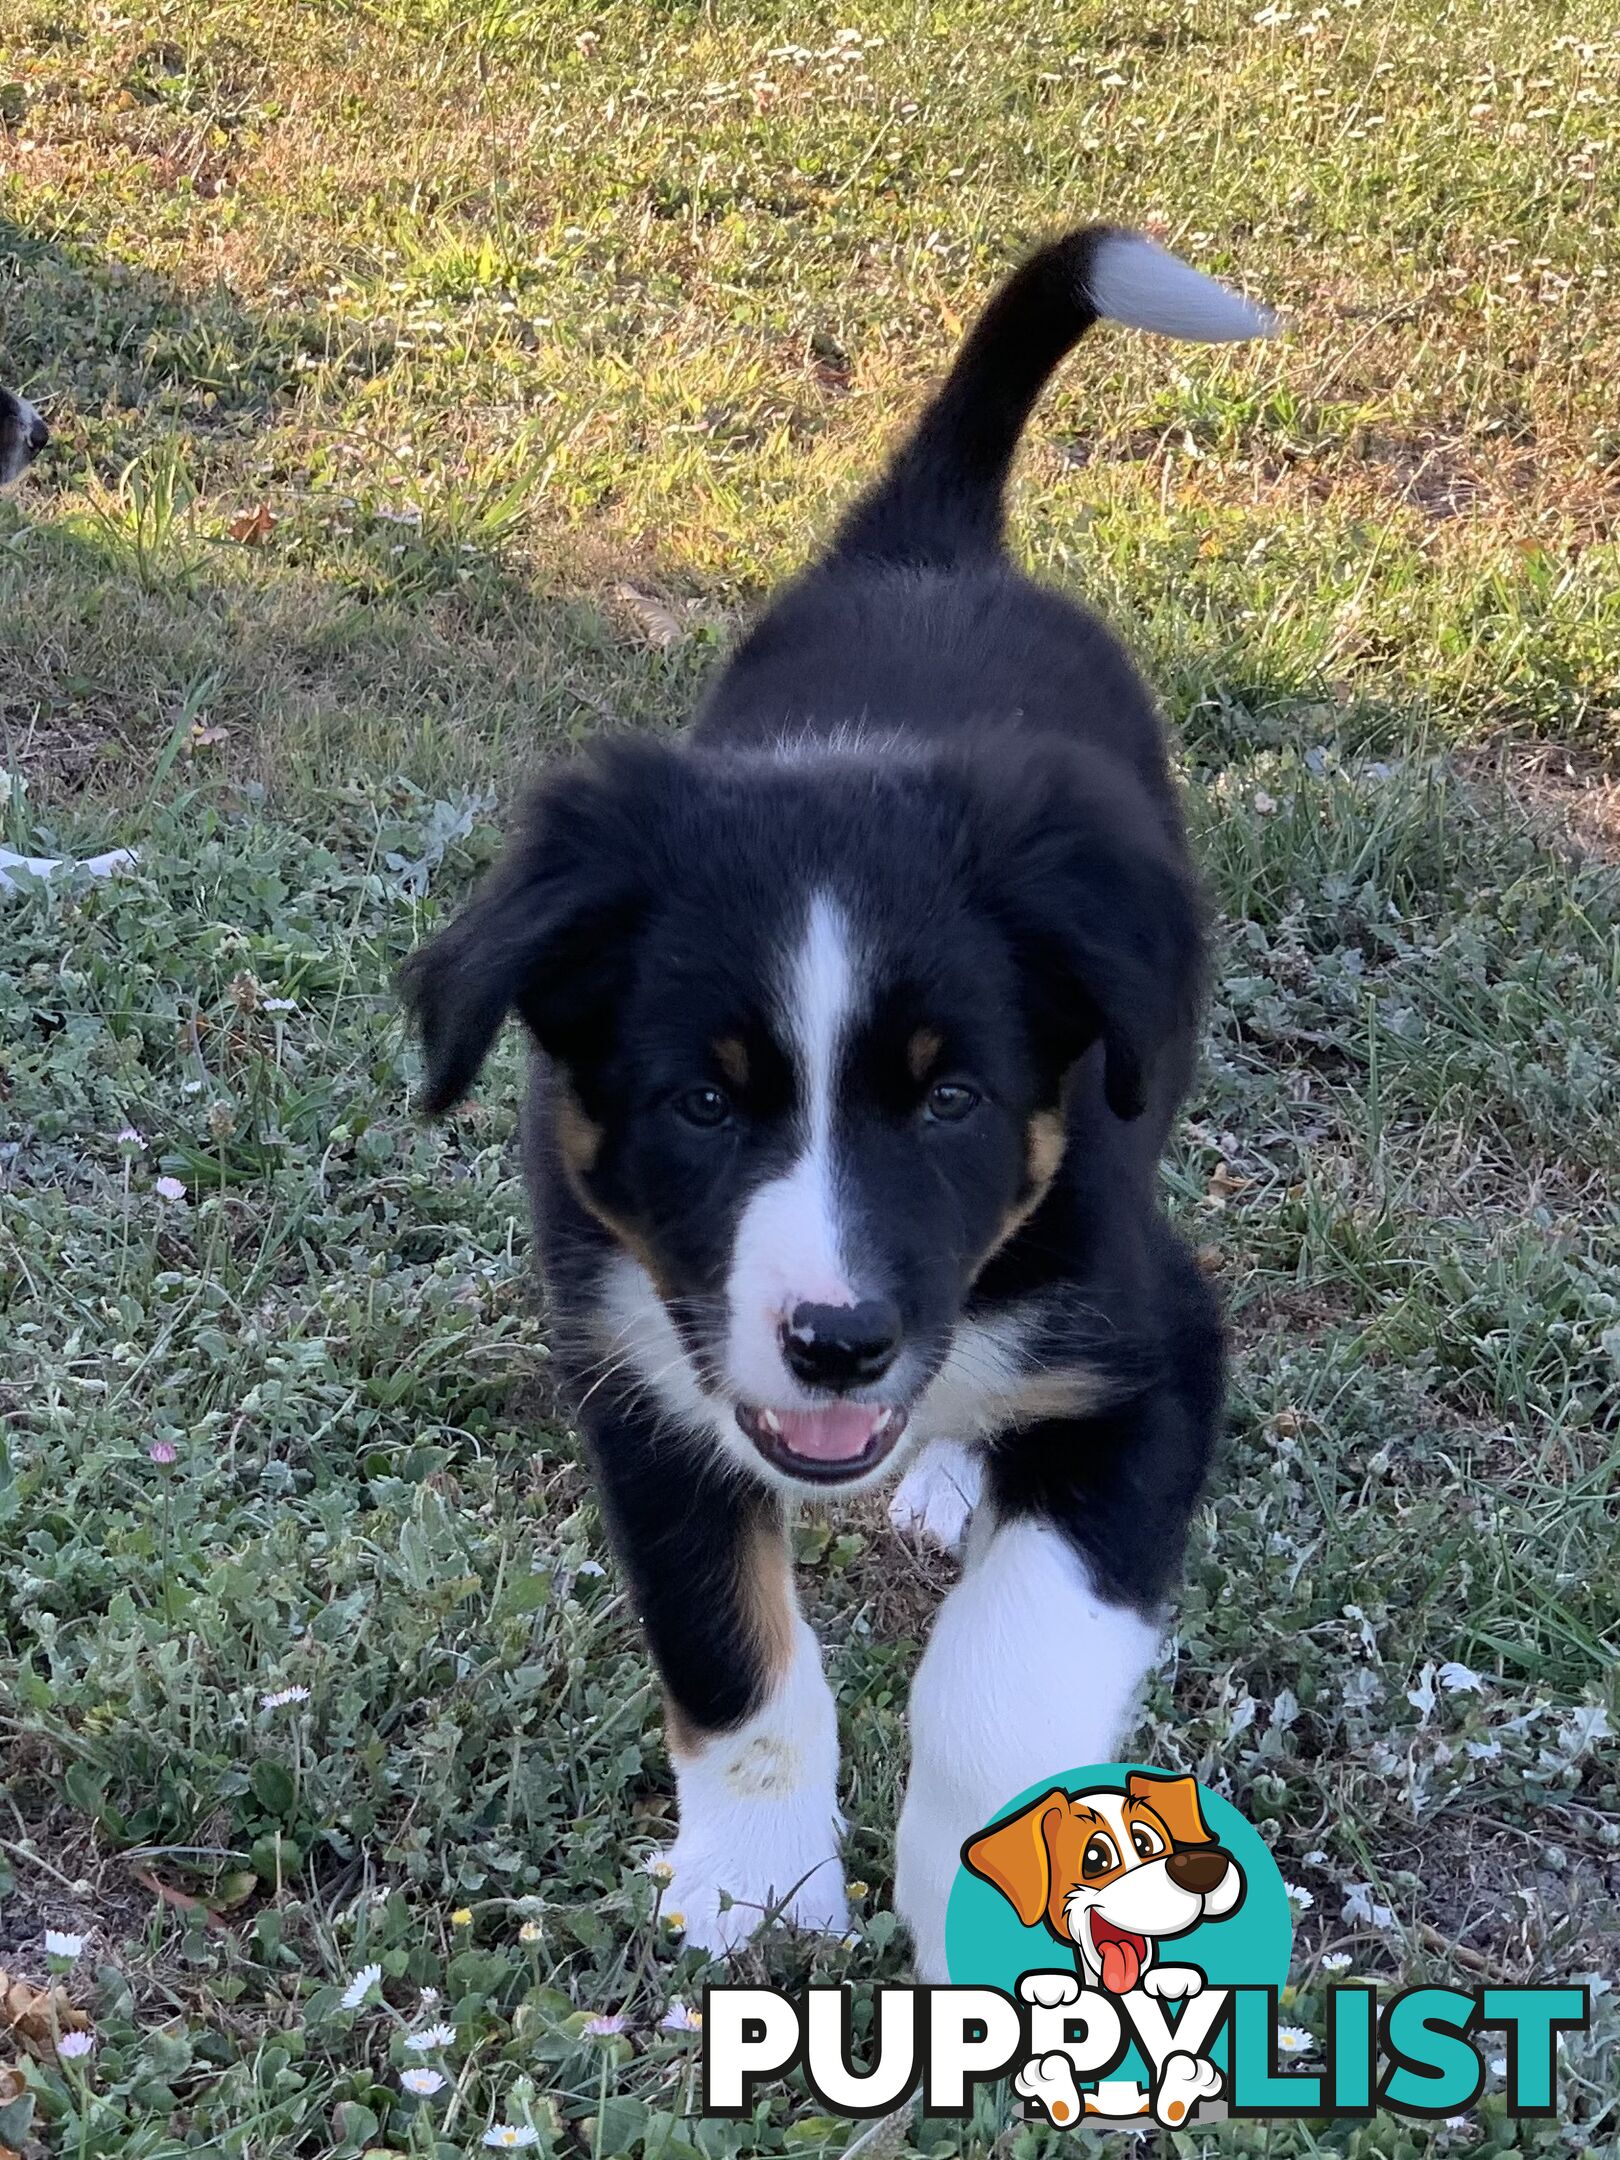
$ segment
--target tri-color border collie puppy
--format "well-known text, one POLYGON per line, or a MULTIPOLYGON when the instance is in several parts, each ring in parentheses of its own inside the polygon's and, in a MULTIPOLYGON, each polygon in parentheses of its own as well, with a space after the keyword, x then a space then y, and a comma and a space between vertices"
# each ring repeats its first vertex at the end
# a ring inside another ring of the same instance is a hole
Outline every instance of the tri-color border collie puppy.
POLYGON ((8 390, 0 387, 0 486, 5 486, 19 478, 34 458, 50 441, 50 432, 40 415, 28 401, 8 390))
POLYGON ((960 1582, 945 1600, 911 1692, 911 1778, 898 1832, 897 1895, 924 1979, 944 1979, 944 1912, 963 1842, 1027 1783, 1112 1755, 1155 1647, 1222 1405, 1222 1328, 1208 1288, 1160 1209, 1156 1165, 1194 1064, 1204 950, 1200 902, 1155 706, 1119 642, 1094 616, 1022 575, 1003 551, 1003 495, 1018 439, 1047 377, 1098 317, 1204 341, 1263 335, 1266 315, 1134 233, 1091 227, 1036 252, 994 297, 917 427, 814 567, 777 598, 728 663, 684 742, 616 739, 545 778, 506 854, 466 911, 410 961, 404 986, 425 1046, 425 1108, 442 1114, 468 1091, 507 1013, 521 1014, 537 1046, 524 1130, 532 1199, 564 1378, 572 1388, 608 1522, 664 1685, 680 1816, 668 1900, 699 1947, 728 1950, 772 1914, 813 1929, 844 1929, 835 1705, 795 1593, 783 1522, 788 1500, 863 1492, 904 1469, 912 1518, 952 1485, 981 1485, 960 1582))

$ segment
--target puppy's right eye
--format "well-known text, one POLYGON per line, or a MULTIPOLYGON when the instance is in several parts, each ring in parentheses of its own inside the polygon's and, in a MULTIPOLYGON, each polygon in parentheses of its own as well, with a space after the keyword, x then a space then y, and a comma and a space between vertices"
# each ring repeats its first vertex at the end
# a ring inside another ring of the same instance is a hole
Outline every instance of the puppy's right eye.
POLYGON ((732 1115, 732 1103, 723 1091, 712 1086, 701 1086, 687 1091, 676 1099, 674 1107, 686 1123, 704 1129, 715 1129, 727 1123, 732 1115))

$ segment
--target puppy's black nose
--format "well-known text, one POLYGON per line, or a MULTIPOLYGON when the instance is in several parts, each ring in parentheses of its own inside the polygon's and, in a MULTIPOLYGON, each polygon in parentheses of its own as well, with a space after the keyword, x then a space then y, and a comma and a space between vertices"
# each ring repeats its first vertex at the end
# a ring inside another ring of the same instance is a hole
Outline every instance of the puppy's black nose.
POLYGON ((1171 1852, 1165 1864, 1167 1874, 1178 1887, 1195 1895, 1206 1896, 1213 1892, 1225 1876, 1229 1862, 1226 1854, 1218 1850, 1178 1849, 1171 1852))
POLYGON ((31 450, 36 453, 44 449, 51 439, 51 432, 44 422, 36 415, 30 424, 27 438, 31 450))
POLYGON ((794 1309, 782 1330, 783 1356, 793 1376, 806 1386, 841 1393, 880 1379, 891 1367, 901 1342, 901 1315, 891 1299, 870 1299, 851 1305, 801 1304, 794 1309))

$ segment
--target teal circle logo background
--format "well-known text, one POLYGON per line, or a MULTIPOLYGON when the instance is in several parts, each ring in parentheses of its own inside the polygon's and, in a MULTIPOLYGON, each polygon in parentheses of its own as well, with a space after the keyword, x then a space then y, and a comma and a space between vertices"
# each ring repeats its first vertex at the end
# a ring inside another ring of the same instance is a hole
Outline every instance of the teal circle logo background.
MULTIPOLYGON (((1277 1864, 1259 1834, 1231 1803, 1199 1784, 1197 1792, 1204 1818, 1221 1847, 1240 1864, 1246 1884, 1243 1901, 1231 1916, 1204 1922, 1180 1936, 1162 1938, 1158 1962, 1196 1964, 1212 1986, 1284 1986, 1288 1980, 1293 1940, 1293 1915, 1277 1864)), ((1041 1926, 1024 1928, 1009 1902, 991 1885, 960 1865, 946 1911, 946 1960, 953 1984, 990 1985, 1015 1995, 1018 1978, 1029 1971, 1074 1969, 1076 1953, 1041 1926)), ((1041 1779, 1010 1799, 992 1820, 1002 1821, 1056 1787, 1075 1795, 1097 1787, 1123 1791, 1127 1774, 1136 1769, 1158 1777, 1166 1774, 1150 1764, 1089 1765, 1041 1779)))

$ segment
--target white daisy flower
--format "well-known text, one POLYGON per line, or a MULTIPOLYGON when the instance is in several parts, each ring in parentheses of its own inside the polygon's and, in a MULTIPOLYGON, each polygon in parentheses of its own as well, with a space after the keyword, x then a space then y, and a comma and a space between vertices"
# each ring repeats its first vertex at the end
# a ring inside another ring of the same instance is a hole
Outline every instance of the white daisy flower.
POLYGON ((1323 1953, 1321 1962, 1324 1972, 1339 1973, 1349 1969, 1353 1961, 1350 1953, 1341 1951, 1323 1953))
POLYGON ((382 1983, 382 1967, 377 1962, 361 1967, 350 1981, 341 1998, 341 2007, 348 2010, 358 2009, 382 1983))
POLYGON ((87 1939, 78 1935, 54 1930, 47 1928, 44 1934, 44 1944, 47 1957, 76 1962, 85 1949, 87 1939))
POLYGON ((582 2036, 593 2038, 615 2037, 623 2033, 627 2025, 627 2018, 621 2014, 600 2014, 590 2018, 581 2029, 582 2036))
POLYGON ((1497 2056, 1489 2059, 1487 2067, 1492 2077, 1498 2080, 1505 2080, 1508 2072, 1508 2064, 1506 2056, 1497 2056))
POLYGON ((1316 2046, 1315 2037, 1307 2029, 1291 2025, 1278 2027, 1277 2038, 1279 2048, 1285 2053, 1291 2054, 1307 2052, 1316 2046))
POLYGON ((89 2032, 74 2031, 62 2034, 57 2043, 57 2053, 62 2058, 72 2060, 84 2059, 92 2053, 96 2045, 95 2036, 89 2032))
POLYGON ((440 1992, 437 1988, 428 1986, 420 1988, 419 1995, 419 2007, 422 2011, 426 2011, 436 2006, 440 2000, 440 1992))
POLYGON ((1286 1881, 1284 1885, 1286 1895, 1291 1905, 1301 1912, 1309 1911, 1315 1904, 1314 1894, 1307 1888, 1286 1881))
POLYGON ((702 2030, 702 2014, 694 2011, 683 2001, 677 2000, 672 2002, 667 2012, 660 2022, 660 2030, 667 2033, 687 2033, 702 2030))
POLYGON ((577 1564, 576 1575, 590 1579, 599 1579, 605 1577, 607 1570, 603 1564, 593 1559, 587 1559, 577 1564))
POLYGON ((529 1946, 542 1940, 543 1930, 539 1921, 531 1919, 523 1922, 518 1931, 518 1941, 529 1946))
POLYGON ((295 1685, 286 1688, 270 1691, 261 1695, 261 1709, 270 1711, 292 1704, 310 1700, 310 1692, 307 1687, 295 1685))
POLYGON ((648 1855, 642 1864, 643 1870, 651 1875, 656 1882, 666 1885, 674 1879, 674 1869, 670 1862, 661 1854, 654 1853, 648 1855))
POLYGON ((408 2050, 418 2053, 426 2053, 445 2049, 454 2045, 457 2037, 454 2026, 442 2022, 424 2028, 418 2032, 408 2035, 404 2043, 408 2050))
POLYGON ((262 1009, 267 1012, 288 1012, 297 1010, 296 1000, 286 997, 266 997, 261 1000, 262 1009))
POLYGON ((425 2067, 413 2067, 400 2072, 400 2083, 404 2090, 418 2097, 429 2099, 443 2089, 447 2080, 438 2070, 425 2067))
POLYGON ((162 1199, 176 1203, 184 1201, 187 1196, 187 1189, 182 1181, 170 1176, 160 1176, 154 1182, 154 1191, 162 1199))
POLYGON ((512 2150, 528 2148, 538 2143, 538 2132, 532 2127, 497 2124, 485 2132, 481 2141, 484 2147, 503 2150, 512 2150))

